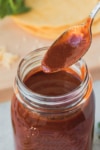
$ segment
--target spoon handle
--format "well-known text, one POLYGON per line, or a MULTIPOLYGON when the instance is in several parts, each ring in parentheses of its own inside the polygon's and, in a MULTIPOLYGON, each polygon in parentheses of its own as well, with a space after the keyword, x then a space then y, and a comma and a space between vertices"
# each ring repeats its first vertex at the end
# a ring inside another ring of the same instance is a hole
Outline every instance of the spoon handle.
POLYGON ((94 8, 91 12, 89 17, 93 20, 97 12, 99 11, 100 7, 100 1, 98 1, 98 2, 94 8))

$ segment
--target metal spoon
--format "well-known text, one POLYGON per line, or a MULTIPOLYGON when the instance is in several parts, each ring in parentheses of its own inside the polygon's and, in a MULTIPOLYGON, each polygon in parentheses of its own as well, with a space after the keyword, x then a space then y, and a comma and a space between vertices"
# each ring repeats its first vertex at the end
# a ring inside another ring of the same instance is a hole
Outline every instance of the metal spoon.
POLYGON ((70 28, 61 35, 50 47, 44 57, 41 64, 42 68, 44 72, 50 72, 48 73, 56 72, 75 63, 77 61, 87 52, 91 44, 92 39, 91 28, 93 20, 96 14, 100 8, 100 0, 96 5, 94 9, 91 12, 89 16, 86 21, 86 23, 80 25, 74 26, 70 28))

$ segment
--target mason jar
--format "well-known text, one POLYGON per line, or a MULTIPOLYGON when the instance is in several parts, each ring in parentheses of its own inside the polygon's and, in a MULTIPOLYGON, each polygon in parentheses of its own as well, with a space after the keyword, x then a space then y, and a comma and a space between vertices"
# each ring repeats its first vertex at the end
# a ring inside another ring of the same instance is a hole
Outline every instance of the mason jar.
POLYGON ((15 78, 13 99, 12 97, 11 111, 13 131, 15 144, 15 149, 18 150, 92 150, 93 136, 94 125, 95 105, 94 93, 92 87, 92 80, 86 64, 84 60, 80 60, 68 68, 64 68, 64 69, 58 72, 50 74, 44 73, 41 68, 41 61, 48 48, 46 46, 45 48, 41 48, 33 51, 29 53, 26 57, 22 59, 18 67, 17 74, 15 78))

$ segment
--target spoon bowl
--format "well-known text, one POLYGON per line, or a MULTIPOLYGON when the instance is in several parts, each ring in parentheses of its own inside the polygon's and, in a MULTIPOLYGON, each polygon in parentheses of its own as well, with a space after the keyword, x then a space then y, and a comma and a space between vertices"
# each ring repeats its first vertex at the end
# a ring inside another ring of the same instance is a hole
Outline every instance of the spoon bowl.
POLYGON ((59 37, 56 40, 50 47, 44 57, 41 64, 42 66, 43 71, 49 73, 56 72, 65 68, 73 64, 81 58, 88 50, 91 44, 92 39, 92 35, 91 28, 93 20, 96 14, 100 8, 100 2, 98 2, 94 9, 91 12, 85 23, 80 25, 74 26, 70 28, 66 31, 59 37))

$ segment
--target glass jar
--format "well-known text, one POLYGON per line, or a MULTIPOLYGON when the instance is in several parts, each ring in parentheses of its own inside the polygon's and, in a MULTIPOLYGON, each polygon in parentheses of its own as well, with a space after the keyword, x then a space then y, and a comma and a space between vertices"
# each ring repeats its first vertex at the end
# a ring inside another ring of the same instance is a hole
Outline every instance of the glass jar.
MULTIPOLYGON (((92 150, 93 134, 95 107, 94 95, 92 87, 92 82, 91 77, 88 71, 88 69, 84 61, 80 60, 68 68, 67 67, 64 71, 76 78, 80 81, 79 85, 73 89, 69 91, 62 95, 58 95, 54 96, 40 94, 32 91, 25 83, 25 79, 28 79, 30 75, 37 70, 41 70, 40 64, 43 57, 45 53, 48 48, 41 48, 33 51, 24 58, 22 60, 19 65, 17 73, 15 80, 14 89, 14 94, 12 99, 11 110, 12 121, 16 150, 92 150)), ((35 84, 40 81, 45 82, 40 78, 36 79, 38 80, 30 81, 30 85, 35 84)), ((44 85, 41 89, 46 89, 50 87, 45 85, 44 85)), ((50 88, 51 90, 55 86, 55 82, 50 88)), ((48 79, 47 81, 51 83, 51 79, 48 79)), ((72 85, 73 79, 69 81, 72 85)), ((59 84, 55 89, 57 92, 59 84)), ((58 77, 61 78, 61 76, 58 77)))

